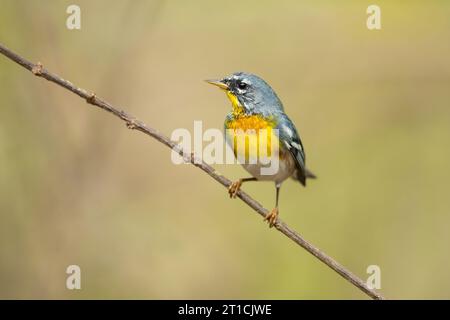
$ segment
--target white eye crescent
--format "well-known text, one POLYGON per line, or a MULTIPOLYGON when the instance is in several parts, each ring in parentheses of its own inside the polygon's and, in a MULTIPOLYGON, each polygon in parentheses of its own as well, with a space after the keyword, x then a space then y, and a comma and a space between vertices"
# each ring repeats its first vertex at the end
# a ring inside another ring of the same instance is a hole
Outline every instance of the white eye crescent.
POLYGON ((237 84, 238 89, 242 90, 246 90, 248 86, 248 84, 242 81, 239 81, 237 84))

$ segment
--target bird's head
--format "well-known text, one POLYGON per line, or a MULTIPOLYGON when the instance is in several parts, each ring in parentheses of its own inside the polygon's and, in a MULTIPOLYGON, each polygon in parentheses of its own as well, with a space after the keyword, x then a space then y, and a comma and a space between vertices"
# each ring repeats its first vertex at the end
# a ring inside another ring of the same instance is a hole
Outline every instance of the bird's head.
POLYGON ((225 91, 233 106, 233 110, 236 111, 246 113, 253 113, 266 110, 283 109, 282 103, 281 102, 271 87, 261 78, 253 74, 242 72, 236 72, 231 75, 218 80, 207 80, 205 81, 220 88, 225 91))

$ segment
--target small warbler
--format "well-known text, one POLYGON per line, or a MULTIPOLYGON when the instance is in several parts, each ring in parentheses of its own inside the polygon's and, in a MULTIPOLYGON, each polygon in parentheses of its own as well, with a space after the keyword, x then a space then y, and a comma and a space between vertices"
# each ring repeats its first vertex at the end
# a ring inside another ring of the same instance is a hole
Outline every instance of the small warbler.
POLYGON ((261 78, 253 74, 242 72, 238 72, 219 80, 207 80, 205 81, 224 90, 232 105, 232 110, 225 118, 225 133, 227 142, 232 146, 236 157, 243 156, 247 160, 252 156, 248 154, 251 144, 261 143, 260 139, 265 139, 268 147, 271 143, 272 139, 276 139, 279 164, 278 170, 272 174, 261 174, 261 169, 264 165, 258 162, 245 161, 242 165, 253 177, 240 179, 232 183, 228 190, 230 197, 235 198, 238 193, 243 182, 254 181, 274 181, 276 188, 276 201, 275 208, 268 213, 264 220, 268 222, 270 227, 275 226, 279 212, 278 207, 279 193, 282 182, 291 177, 298 181, 305 187, 307 178, 317 178, 305 167, 305 152, 301 140, 293 123, 285 113, 282 103, 272 88, 261 78), (236 138, 244 135, 245 146, 236 145, 236 138), (258 135, 262 128, 269 134, 258 135))

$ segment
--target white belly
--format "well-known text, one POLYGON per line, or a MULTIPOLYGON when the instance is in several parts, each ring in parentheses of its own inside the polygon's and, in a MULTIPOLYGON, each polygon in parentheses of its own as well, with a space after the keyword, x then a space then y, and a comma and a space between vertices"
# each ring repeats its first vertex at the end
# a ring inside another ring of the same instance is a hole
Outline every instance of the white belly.
POLYGON ((293 175, 296 169, 295 163, 290 153, 288 153, 278 160, 278 169, 272 174, 263 174, 262 168, 266 167, 266 169, 269 165, 259 163, 253 164, 241 164, 251 175, 259 180, 270 181, 275 181, 276 183, 280 183, 293 175))

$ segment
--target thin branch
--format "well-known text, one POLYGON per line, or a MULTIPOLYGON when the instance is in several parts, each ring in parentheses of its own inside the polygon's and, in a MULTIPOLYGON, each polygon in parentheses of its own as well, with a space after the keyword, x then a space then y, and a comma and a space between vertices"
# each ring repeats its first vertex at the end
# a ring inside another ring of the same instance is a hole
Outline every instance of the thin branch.
MULTIPOLYGON (((32 72, 36 76, 44 78, 74 93, 84 99, 88 103, 111 113, 125 122, 128 128, 142 132, 155 139, 177 152, 188 162, 199 168, 225 187, 229 187, 232 181, 220 174, 216 172, 214 168, 195 157, 193 153, 185 153, 179 148, 177 144, 161 133, 157 130, 150 127, 133 116, 117 108, 94 94, 76 86, 70 82, 47 70, 39 63, 35 64, 22 57, 0 44, 0 53, 32 72)), ((349 282, 369 296, 374 299, 384 299, 381 295, 374 290, 368 287, 366 283, 332 258, 306 240, 297 232, 278 218, 275 228, 321 261, 349 282)), ((259 214, 264 217, 268 214, 268 210, 255 200, 243 191, 239 191, 237 196, 250 207, 259 214)))

